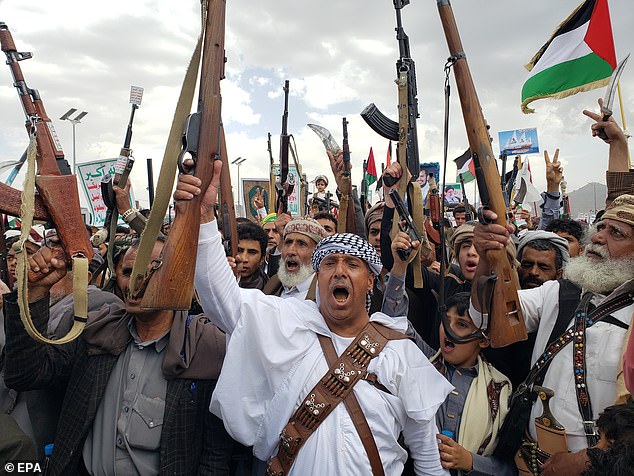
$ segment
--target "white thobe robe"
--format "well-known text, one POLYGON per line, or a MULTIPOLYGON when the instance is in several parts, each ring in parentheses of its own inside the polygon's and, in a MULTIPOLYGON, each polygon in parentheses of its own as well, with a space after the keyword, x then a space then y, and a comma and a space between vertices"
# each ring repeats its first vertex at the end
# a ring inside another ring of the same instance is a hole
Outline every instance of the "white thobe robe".
MULTIPOLYGON (((209 409, 223 420, 226 428, 233 438, 245 445, 252 446, 255 456, 264 461, 276 454, 280 433, 297 407, 328 369, 317 335, 331 336, 339 354, 351 341, 332 334, 314 302, 268 296, 257 290, 239 288, 226 262, 215 221, 201 226, 195 283, 203 308, 210 319, 230 335, 226 359, 209 409)), ((379 355, 372 360, 368 368, 391 393, 386 393, 364 381, 358 382, 354 390, 372 431, 387 475, 401 475, 407 454, 397 441, 401 431, 414 459, 417 474, 448 475, 441 465, 435 436, 437 432, 434 415, 452 388, 410 340, 390 341, 379 355)), ((357 432, 344 405, 340 404, 308 439, 300 451, 291 471, 290 475, 372 475, 369 461, 357 432)), ((391 318, 381 313, 374 313, 370 319, 403 332, 407 326, 406 317, 391 318)))

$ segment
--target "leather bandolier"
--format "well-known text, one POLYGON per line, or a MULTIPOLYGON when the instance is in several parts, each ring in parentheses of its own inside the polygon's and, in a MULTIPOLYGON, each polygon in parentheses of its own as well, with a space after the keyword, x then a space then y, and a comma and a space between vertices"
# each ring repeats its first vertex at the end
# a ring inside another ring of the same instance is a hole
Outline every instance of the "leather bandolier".
POLYGON ((288 474, 301 448, 313 432, 323 423, 339 403, 344 402, 367 453, 374 476, 383 476, 383 468, 374 438, 353 391, 355 384, 363 379, 376 386, 381 387, 376 380, 376 375, 368 373, 367 369, 370 362, 374 357, 378 356, 389 340, 407 339, 407 335, 370 321, 338 358, 330 338, 319 335, 319 340, 329 365, 329 370, 319 381, 303 400, 282 431, 277 455, 269 461, 266 476, 284 476, 288 474))

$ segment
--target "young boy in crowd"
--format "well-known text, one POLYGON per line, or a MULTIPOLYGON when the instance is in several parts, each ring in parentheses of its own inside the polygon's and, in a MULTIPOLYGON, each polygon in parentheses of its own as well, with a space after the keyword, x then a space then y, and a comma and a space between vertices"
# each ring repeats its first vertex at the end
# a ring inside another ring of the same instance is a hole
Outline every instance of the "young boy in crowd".
POLYGON ((440 350, 436 351, 419 338, 416 343, 435 366, 455 388, 446 399, 436 415, 436 422, 441 434, 437 435, 442 465, 454 474, 510 476, 518 474, 513 461, 503 461, 491 455, 497 444, 497 436, 508 410, 508 398, 512 390, 510 380, 481 357, 480 352, 489 346, 489 339, 480 329, 480 323, 474 322, 469 315, 469 292, 459 292, 450 297, 446 303, 448 324, 453 334, 460 338, 471 337, 467 343, 457 343, 446 333, 443 324, 439 328, 440 350))
POLYGON ((238 233, 238 255, 237 268, 240 278, 240 287, 245 288, 253 288, 262 290, 268 279, 262 268, 265 259, 268 242, 268 237, 266 232, 259 226, 251 222, 238 223, 237 229, 238 233))

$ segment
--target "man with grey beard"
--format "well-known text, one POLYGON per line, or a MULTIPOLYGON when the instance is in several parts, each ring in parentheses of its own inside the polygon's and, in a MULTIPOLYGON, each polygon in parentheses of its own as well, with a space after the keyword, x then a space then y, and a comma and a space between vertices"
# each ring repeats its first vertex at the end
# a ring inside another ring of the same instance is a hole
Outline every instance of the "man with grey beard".
MULTIPOLYGON (((564 279, 546 282, 540 287, 519 291, 521 306, 528 332, 538 331, 531 364, 539 363, 544 382, 540 385, 554 390, 554 396, 550 401, 551 414, 565 427, 568 452, 555 453, 541 468, 541 476, 556 475, 560 476, 581 474, 587 463, 586 448, 597 443, 598 437, 594 423, 600 412, 618 398, 617 374, 628 328, 631 322, 634 307, 634 195, 621 195, 610 204, 598 223, 589 233, 589 242, 582 256, 571 259, 564 272, 564 279), (596 311, 604 308, 606 312, 598 315, 596 311)), ((509 230, 498 224, 484 225, 480 224, 475 227, 474 244, 480 256, 474 283, 479 283, 478 277, 489 275, 491 270, 486 251, 501 248, 509 241, 509 230)), ((532 440, 537 440, 535 418, 542 414, 542 402, 538 399, 533 405, 528 430, 532 440)), ((475 284, 472 289, 470 316, 481 315, 486 320, 488 316, 479 312, 479 297, 483 291, 475 284)), ((495 220, 495 214, 487 211, 484 216, 495 220)))
POLYGON ((326 236, 327 232, 316 220, 309 218, 300 218, 289 221, 284 228, 282 239, 280 244, 281 252, 281 262, 276 275, 272 276, 263 290, 264 294, 275 295, 283 298, 296 297, 300 299, 315 299, 315 287, 313 282, 315 275, 311 262, 312 254, 320 240, 326 236))

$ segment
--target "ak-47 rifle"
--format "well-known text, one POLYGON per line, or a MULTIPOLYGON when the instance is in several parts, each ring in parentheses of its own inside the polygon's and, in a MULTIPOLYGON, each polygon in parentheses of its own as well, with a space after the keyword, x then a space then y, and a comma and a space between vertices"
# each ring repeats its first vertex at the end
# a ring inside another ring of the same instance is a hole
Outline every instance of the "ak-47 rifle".
MULTIPOLYGON (((47 115, 41 98, 37 90, 28 87, 18 62, 32 57, 31 53, 18 52, 10 32, 6 24, 0 22, 0 47, 5 54, 14 79, 14 83, 21 101, 26 118, 26 128, 29 135, 36 143, 37 174, 35 178, 35 184, 49 215, 53 222, 63 245, 65 254, 72 259, 74 274, 79 279, 86 281, 78 286, 83 288, 84 299, 87 292, 83 284, 87 285, 87 264, 93 255, 93 250, 88 234, 80 231, 85 229, 84 221, 81 213, 76 176, 70 174, 70 169, 64 157, 59 140, 50 120, 47 115)), ((75 321, 68 335, 56 341, 45 338, 32 324, 26 310, 22 309, 21 317, 29 334, 40 341, 52 343, 68 342, 79 335, 87 319, 85 306, 75 308, 75 321)), ((37 279, 37 273, 29 272, 29 280, 37 279)), ((18 283, 22 290, 26 290, 26 284, 18 283)), ((76 293, 83 292, 74 285, 76 293)), ((21 305, 25 295, 21 293, 21 305)), ((7 186, 6 191, 13 190, 7 186)))
MULTIPOLYGON (((413 177, 417 177, 420 169, 416 120, 419 117, 415 65, 410 53, 409 39, 403 28, 401 18, 401 9, 410 3, 410 0, 393 0, 396 13, 397 26, 395 30, 399 46, 399 58, 396 64, 397 76, 406 71, 407 79, 408 126, 407 131, 407 166, 413 177)), ((381 112, 373 102, 361 112, 361 116, 374 131, 383 137, 393 141, 399 141, 399 123, 390 119, 381 112)), ((385 183, 390 187, 393 183, 385 183)))
MULTIPOLYGON (((460 39, 452 8, 449 0, 437 0, 438 9, 450 52, 450 59, 452 63, 470 147, 474 162, 478 186, 483 207, 497 213, 496 223, 506 226, 506 205, 502 194, 500 178, 493 153, 486 124, 460 39)), ((508 257, 505 249, 487 251, 487 258, 491 268, 491 273, 488 278, 488 286, 478 303, 483 313, 488 313, 489 321, 488 333, 492 347, 502 347, 518 341, 528 339, 517 293, 519 286, 517 272, 508 257)))
MULTIPOLYGON (((235 223, 234 210, 231 195, 229 167, 221 118, 221 104, 220 81, 224 76, 225 53, 224 44, 226 2, 222 0, 208 0, 200 78, 198 110, 187 118, 183 138, 183 147, 179 159, 179 168, 182 173, 193 174, 201 180, 201 190, 207 190, 212 178, 214 160, 222 160, 220 212, 223 216, 225 238, 230 227, 224 223, 235 223), (186 153, 194 160, 194 167, 187 167, 183 162, 186 153)), ((166 309, 185 310, 190 309, 194 292, 194 276, 199 230, 201 201, 204 194, 200 194, 191 200, 176 202, 177 212, 159 260, 154 263, 154 271, 151 275, 143 296, 142 307, 149 309, 166 309)))
POLYGON ((275 180, 276 192, 276 213, 286 213, 288 210, 288 197, 292 192, 295 184, 292 174, 289 176, 289 158, 290 136, 288 133, 288 110, 289 88, 289 80, 286 80, 283 90, 285 94, 284 107, 282 118, 282 128, 280 138, 280 176, 279 183, 275 180))

